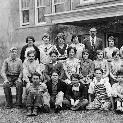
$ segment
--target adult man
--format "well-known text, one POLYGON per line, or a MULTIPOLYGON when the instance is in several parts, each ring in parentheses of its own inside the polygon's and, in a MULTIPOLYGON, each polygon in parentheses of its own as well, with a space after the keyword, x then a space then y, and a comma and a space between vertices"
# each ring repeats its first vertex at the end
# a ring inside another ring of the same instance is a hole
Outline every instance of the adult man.
POLYGON ((40 52, 38 48, 34 45, 35 40, 33 36, 27 36, 26 41, 27 45, 24 46, 21 51, 20 58, 22 61, 23 63, 24 61, 27 57, 27 52, 31 50, 35 50, 35 59, 38 59, 40 63, 40 52))
POLYGON ((103 44, 102 39, 101 39, 96 36, 97 31, 96 28, 91 28, 90 31, 90 36, 83 40, 83 44, 85 45, 85 49, 88 49, 89 53, 89 56, 91 60, 95 60, 96 58, 96 51, 98 50, 102 50, 103 48, 103 44))
POLYGON ((10 57, 6 59, 5 60, 2 67, 1 74, 2 77, 4 81, 3 85, 6 101, 6 108, 11 108, 12 106, 12 97, 11 88, 12 86, 16 86, 16 104, 19 109, 22 105, 22 96, 23 90, 22 83, 21 78, 22 80, 22 63, 20 59, 18 58, 17 57, 17 49, 18 48, 14 47, 10 49, 10 57))

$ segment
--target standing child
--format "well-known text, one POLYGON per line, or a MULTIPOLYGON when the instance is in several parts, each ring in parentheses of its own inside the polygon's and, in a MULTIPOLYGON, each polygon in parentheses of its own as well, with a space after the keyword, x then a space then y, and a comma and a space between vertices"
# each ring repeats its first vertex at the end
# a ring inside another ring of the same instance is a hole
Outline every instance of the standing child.
POLYGON ((90 83, 89 90, 88 89, 89 97, 89 106, 88 104, 87 109, 98 109, 105 110, 109 110, 110 106, 111 108, 111 104, 113 101, 112 102, 111 90, 111 86, 109 82, 106 80, 108 79, 102 78, 103 74, 103 70, 99 68, 98 68, 96 69, 95 70, 95 77, 93 81, 93 82, 90 83), (93 102, 92 100, 92 96, 90 95, 95 94, 95 97, 93 102))
POLYGON ((117 111, 121 111, 123 114, 123 70, 118 70, 116 74, 117 76, 117 80, 118 82, 114 84, 113 84, 112 88, 112 92, 114 99, 115 97, 114 104, 117 104, 115 106, 117 111))

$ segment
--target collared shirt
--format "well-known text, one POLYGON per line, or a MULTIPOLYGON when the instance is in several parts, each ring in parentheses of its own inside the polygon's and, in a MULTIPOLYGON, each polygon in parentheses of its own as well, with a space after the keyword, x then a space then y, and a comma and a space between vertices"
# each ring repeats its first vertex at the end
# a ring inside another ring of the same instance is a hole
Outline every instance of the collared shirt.
POLYGON ((44 45, 41 45, 38 47, 40 51, 40 62, 44 64, 49 63, 50 62, 50 58, 49 54, 52 50, 53 49, 53 45, 49 44, 48 45, 42 44, 44 45))
POLYGON ((19 74, 21 78, 21 75, 20 75, 22 72, 22 63, 21 59, 17 58, 14 60, 10 59, 12 58, 8 58, 6 59, 5 60, 2 67, 1 72, 2 77, 5 79, 7 79, 7 75, 18 75, 19 77, 19 74))
MULTIPOLYGON (((91 45, 92 47, 92 41, 93 39, 90 35, 90 39, 91 45)), ((94 45, 96 42, 96 35, 94 38, 94 45)))
POLYGON ((27 77, 31 77, 32 72, 33 73, 38 72, 39 68, 40 68, 39 63, 39 61, 37 60, 33 60, 35 61, 31 62, 27 59, 26 59, 23 64, 23 80, 26 80, 24 81, 29 82, 29 78, 27 77))

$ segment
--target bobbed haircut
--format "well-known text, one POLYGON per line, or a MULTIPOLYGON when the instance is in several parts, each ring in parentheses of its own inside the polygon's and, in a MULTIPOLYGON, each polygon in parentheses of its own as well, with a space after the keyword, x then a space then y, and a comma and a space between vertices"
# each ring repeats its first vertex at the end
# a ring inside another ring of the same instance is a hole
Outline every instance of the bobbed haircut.
POLYGON ((73 48, 75 55, 77 51, 75 47, 70 47, 72 46, 68 47, 67 51, 67 55, 69 58, 69 53, 73 48))
POLYGON ((28 43, 28 39, 32 39, 33 42, 35 42, 35 40, 33 36, 27 36, 26 41, 26 43, 28 43))

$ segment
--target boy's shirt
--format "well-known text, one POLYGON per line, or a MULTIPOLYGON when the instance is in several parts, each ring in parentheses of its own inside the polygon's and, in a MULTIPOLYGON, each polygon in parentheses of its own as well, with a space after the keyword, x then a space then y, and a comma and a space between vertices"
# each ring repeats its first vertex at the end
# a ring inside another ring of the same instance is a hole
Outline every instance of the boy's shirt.
POLYGON ((35 92, 33 93, 40 94, 38 93, 42 94, 46 92, 47 91, 47 87, 45 83, 39 83, 41 84, 36 87, 33 86, 33 83, 30 83, 30 86, 26 88, 27 95, 29 92, 35 92))
POLYGON ((112 95, 115 97, 117 97, 119 93, 120 94, 123 95, 123 87, 118 83, 120 82, 113 84, 112 87, 112 95))
MULTIPOLYGON (((95 87, 99 87, 100 85, 101 88, 98 88, 102 91, 101 89, 102 89, 103 86, 105 92, 104 93, 106 92, 107 96, 110 97, 111 97, 112 93, 112 89, 110 83, 109 84, 109 79, 105 78, 100 80, 100 82, 97 82, 97 80, 95 77, 92 83, 91 81, 88 91, 88 93, 93 94, 96 92, 96 93, 98 92, 94 89, 98 89, 95 87)), ((100 93, 100 95, 103 95, 103 93, 100 93)), ((98 95, 97 94, 97 96, 98 96, 98 95)))
POLYGON ((1 72, 1 74, 4 80, 5 79, 7 78, 7 75, 17 75, 18 77, 18 74, 21 79, 21 75, 20 75, 22 72, 22 63, 21 59, 17 58, 14 60, 10 59, 12 58, 9 58, 5 59, 5 60, 2 67, 1 72))

